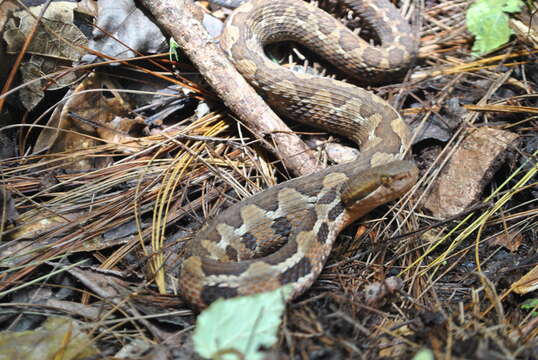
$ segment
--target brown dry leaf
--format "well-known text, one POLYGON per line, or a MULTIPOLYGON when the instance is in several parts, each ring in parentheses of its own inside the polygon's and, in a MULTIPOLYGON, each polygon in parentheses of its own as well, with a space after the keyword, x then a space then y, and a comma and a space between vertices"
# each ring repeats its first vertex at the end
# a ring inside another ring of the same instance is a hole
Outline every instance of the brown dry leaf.
MULTIPOLYGON (((386 336, 380 336, 380 349, 379 356, 382 358, 401 358, 405 354, 406 348, 403 342, 394 341, 393 339, 386 336)), ((395 329, 390 332, 397 338, 401 337, 402 338, 408 337, 413 335, 413 331, 408 324, 402 324, 401 321, 396 321, 392 319, 388 318, 379 329, 381 334, 384 331, 381 329, 395 329)))
POLYGON ((76 12, 84 14, 93 17, 95 17, 97 13, 97 1, 95 0, 82 0, 78 2, 77 3, 76 12))
MULTIPOLYGON (((53 2, 47 9, 41 21, 46 26, 40 25, 38 28, 27 50, 27 54, 40 55, 60 59, 74 61, 78 60, 85 51, 76 45, 87 45, 87 40, 83 34, 73 23, 74 17, 73 10, 76 6, 76 3, 68 2, 53 2)), ((37 17, 40 13, 43 5, 30 8, 31 14, 24 10, 13 13, 15 17, 19 19, 19 25, 14 21, 10 21, 7 26, 8 28, 4 34, 4 38, 8 45, 7 52, 13 54, 17 54, 21 49, 25 41, 26 37, 32 29, 37 17)))
POLYGON ((512 252, 517 251, 517 250, 521 244, 523 237, 520 233, 503 233, 489 239, 487 243, 489 247, 498 246, 496 245, 502 246, 506 248, 512 252))
POLYGON ((513 284, 512 287, 513 291, 519 294, 525 294, 534 291, 538 289, 538 265, 534 265, 536 266, 530 271, 513 284))
POLYGON ((510 147, 514 145, 518 137, 516 134, 509 132, 492 128, 484 127, 472 130, 456 150, 448 163, 441 173, 434 188, 429 196, 425 201, 425 205, 436 217, 443 218, 454 216, 464 211, 478 199, 485 185, 489 182, 496 171, 510 153, 510 147))
POLYGON ((102 312, 103 308, 100 304, 91 304, 93 305, 82 304, 78 302, 62 300, 59 300, 55 298, 49 298, 45 301, 46 305, 54 308, 63 310, 66 313, 77 315, 88 320, 95 321, 100 321, 100 316, 104 313, 102 312))
POLYGON ((84 359, 97 355, 98 351, 87 334, 83 332, 79 323, 68 318, 58 317, 50 317, 45 321, 41 327, 35 330, 18 332, 6 331, 0 333, 0 360, 24 359, 29 360, 59 359, 68 360, 84 359))
MULTIPOLYGON (((38 251, 56 244, 60 236, 71 231, 79 224, 84 222, 89 218, 86 212, 67 212, 61 216, 51 215, 47 217, 47 213, 41 209, 35 209, 24 214, 18 220, 22 225, 7 235, 5 240, 15 240, 0 247, 0 266, 5 267, 17 266, 31 258, 38 251), (55 232, 56 237, 52 236, 41 238, 42 235, 55 232)), ((128 241, 132 241, 134 230, 122 236, 116 233, 111 236, 106 233, 85 238, 84 241, 76 246, 69 246, 69 253, 96 251, 127 243, 128 241)), ((114 229, 118 232, 131 224, 114 229)))
POLYGON ((8 15, 9 15, 11 11, 18 9, 20 6, 13 0, 8 0, 0 2, 0 31, 3 31, 4 27, 6 24, 8 20, 8 15))
POLYGON ((19 98, 27 110, 32 110, 41 100, 45 95, 44 89, 49 90, 56 90, 68 86, 79 78, 75 72, 64 72, 54 77, 50 77, 45 74, 55 73, 60 70, 70 68, 72 64, 70 61, 49 58, 37 55, 32 55, 25 61, 21 65, 19 69, 21 76, 21 81, 26 85, 19 91, 19 98), (40 81, 33 81, 40 78, 40 81))
MULTIPOLYGON (((67 71, 51 76, 46 75, 71 68, 72 62, 80 59, 88 42, 83 33, 73 24, 74 18, 73 10, 77 3, 67 2, 53 2, 47 9, 27 50, 28 58, 20 66, 22 82, 28 84, 19 93, 21 101, 27 110, 31 110, 44 96, 44 89, 53 90, 67 86, 76 80, 77 76, 73 71, 67 71), (41 81, 31 82, 36 79, 41 81)), ((17 54, 22 48, 27 36, 31 31, 43 6, 30 7, 31 15, 25 10, 16 12, 12 15, 18 20, 11 19, 7 24, 3 37, 7 44, 7 52, 11 54, 17 54)))
MULTIPOLYGON (((91 74, 76 88, 66 94, 67 101, 64 106, 60 106, 56 109, 48 123, 48 129, 44 129, 37 140, 34 152, 41 152, 46 150, 49 154, 56 153, 72 153, 78 150, 95 147, 100 142, 97 137, 111 140, 115 142, 131 140, 130 136, 121 134, 128 133, 135 126, 141 126, 142 120, 133 120, 121 121, 127 116, 130 107, 116 91, 106 91, 107 95, 112 93, 112 97, 105 96, 104 91, 93 91, 101 89, 111 89, 110 84, 96 74, 91 74)), ((72 170, 84 170, 103 167, 107 164, 103 158, 73 157, 67 167, 72 170)))
POLYGON ((125 296, 129 296, 131 294, 131 290, 129 290, 129 285, 123 280, 116 277, 105 274, 79 268, 69 268, 67 271, 78 280, 87 287, 94 293, 103 298, 112 299, 120 299, 125 296))
MULTIPOLYGON (((0 84, 4 84, 8 77, 9 71, 12 67, 14 61, 14 57, 6 54, 6 50, 4 44, 0 44, 0 84)), ((19 8, 19 6, 15 0, 8 0, 4 1, 0 1, 0 34, 3 34, 6 25, 9 19, 11 12, 19 8)))

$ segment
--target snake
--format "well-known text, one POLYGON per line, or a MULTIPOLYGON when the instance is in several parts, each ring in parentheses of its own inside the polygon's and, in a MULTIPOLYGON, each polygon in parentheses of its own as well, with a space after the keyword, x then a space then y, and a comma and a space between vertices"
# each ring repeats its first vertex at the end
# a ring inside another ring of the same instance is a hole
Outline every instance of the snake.
POLYGON ((397 111, 383 99, 356 85, 331 78, 293 71, 276 63, 265 54, 264 49, 268 44, 289 40, 307 47, 359 83, 382 83, 398 78, 409 68, 416 55, 418 45, 410 25, 405 21, 396 7, 386 0, 344 0, 344 4, 360 17, 366 28, 374 30, 380 45, 373 45, 358 36, 336 19, 314 5, 298 0, 251 0, 234 10, 227 20, 219 44, 235 67, 280 116, 344 136, 357 143, 361 151, 358 159, 280 183, 232 205, 202 226, 186 246, 185 255, 178 278, 178 288, 182 297, 195 307, 203 309, 218 299, 262 293, 288 285, 292 290, 287 299, 293 299, 305 292, 315 281, 321 272, 338 235, 344 228, 377 207, 400 197, 416 183, 419 171, 406 152, 410 142, 410 130, 397 111))

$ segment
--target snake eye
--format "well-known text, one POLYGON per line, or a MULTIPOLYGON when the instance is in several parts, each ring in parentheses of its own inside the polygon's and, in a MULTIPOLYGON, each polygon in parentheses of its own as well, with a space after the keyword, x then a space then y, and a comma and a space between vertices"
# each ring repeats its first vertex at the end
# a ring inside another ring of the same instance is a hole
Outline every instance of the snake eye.
POLYGON ((387 185, 391 183, 392 182, 392 178, 391 177, 386 175, 382 175, 380 178, 380 180, 383 185, 387 185))

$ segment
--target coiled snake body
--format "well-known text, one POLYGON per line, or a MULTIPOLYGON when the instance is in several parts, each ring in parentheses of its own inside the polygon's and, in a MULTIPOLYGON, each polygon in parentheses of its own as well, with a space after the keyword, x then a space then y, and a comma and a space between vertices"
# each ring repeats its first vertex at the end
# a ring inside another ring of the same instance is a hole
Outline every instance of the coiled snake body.
POLYGON ((397 112, 382 99, 356 86, 332 79, 293 72, 274 63, 265 56, 263 46, 273 42, 291 40, 302 44, 316 52, 347 74, 363 81, 385 81, 407 69, 418 47, 408 24, 388 1, 355 1, 347 5, 376 31, 382 45, 373 47, 358 37, 325 12, 299 0, 253 0, 236 9, 227 22, 220 44, 238 70, 261 93, 272 108, 285 117, 316 126, 347 137, 357 142, 361 148, 360 160, 331 167, 323 171, 291 180, 268 189, 230 207, 202 228, 190 242, 179 278, 179 287, 182 295, 193 305, 203 308, 218 298, 252 294, 275 289, 286 284, 292 284, 294 297, 305 291, 315 280, 321 271, 338 233, 349 224, 379 205, 399 197, 416 182, 418 171, 413 163, 401 159, 409 140, 409 130, 397 112))

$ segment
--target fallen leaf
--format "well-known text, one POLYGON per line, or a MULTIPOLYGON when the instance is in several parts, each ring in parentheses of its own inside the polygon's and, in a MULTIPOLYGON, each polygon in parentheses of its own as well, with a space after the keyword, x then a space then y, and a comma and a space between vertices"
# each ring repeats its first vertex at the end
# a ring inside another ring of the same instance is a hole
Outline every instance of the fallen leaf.
POLYGON ((525 294, 533 291, 538 289, 538 265, 534 265, 536 266, 530 271, 514 283, 513 282, 512 287, 513 291, 519 294, 525 294))
MULTIPOLYGON (((77 73, 70 71, 61 72, 55 75, 49 75, 72 67, 72 63, 79 60, 83 54, 88 41, 82 32, 74 24, 74 10, 76 2, 52 2, 45 12, 26 52, 27 56, 20 66, 21 79, 26 85, 18 92, 20 100, 27 110, 33 109, 43 98, 46 90, 56 90, 64 87, 74 82, 78 77, 77 73)), ((27 38, 33 29, 36 19, 44 5, 29 8, 31 14, 24 10, 12 14, 18 21, 8 21, 3 37, 7 44, 7 54, 19 54, 27 38)))
POLYGON ((79 323, 68 318, 58 317, 49 317, 40 328, 30 331, 24 331, 18 332, 6 331, 0 332, 0 360, 24 359, 27 360, 51 360, 55 359, 72 360, 85 359, 97 355, 98 351, 91 339, 83 332, 79 323))
MULTIPOLYGON (((146 16, 142 10, 138 8, 133 0, 100 0, 97 4, 98 7, 96 21, 96 26, 93 32, 93 37, 88 46, 93 49, 114 58, 126 59, 136 56, 136 52, 148 54, 157 52, 162 48, 166 48, 166 38, 158 27, 146 16)), ((84 62, 92 62, 97 58, 93 55, 86 55, 83 59, 84 62)))
POLYGON ((248 296, 242 296, 229 299, 220 299, 215 302, 198 316, 196 327, 193 337, 196 351, 204 358, 237 359, 239 355, 246 359, 264 359, 263 353, 259 352, 259 347, 270 347, 276 342, 278 330, 280 326, 282 314, 285 309, 285 300, 290 292, 291 287, 283 287, 274 291, 248 296))
POLYGON ((521 244, 523 237, 520 233, 503 233, 489 239, 487 243, 489 247, 498 246, 502 246, 506 248, 512 252, 517 251, 517 250, 521 244))
POLYGON ((133 127, 143 125, 143 120, 133 120, 129 119, 122 122, 121 119, 126 119, 131 106, 115 91, 105 89, 113 89, 112 85, 95 73, 89 76, 74 89, 68 92, 65 97, 67 99, 64 105, 57 107, 47 125, 48 127, 41 132, 34 148, 35 153, 45 151, 49 154, 60 153, 73 155, 69 160, 65 160, 64 169, 77 170, 85 170, 105 167, 110 159, 99 157, 77 156, 75 151, 92 148, 101 143, 97 138, 99 137, 110 142, 118 142, 132 140, 128 134, 133 127))

